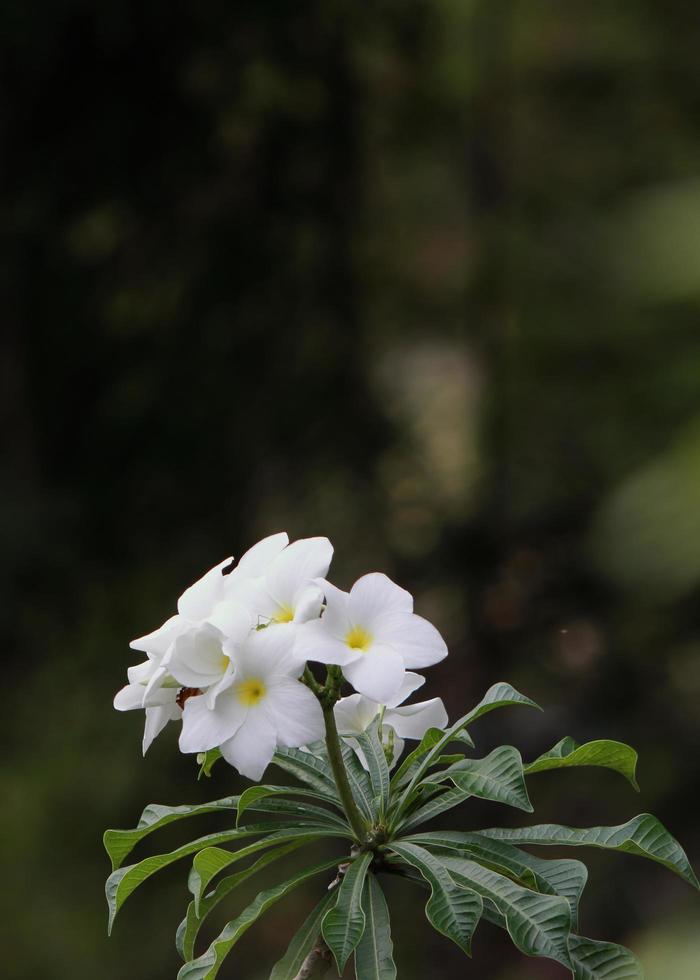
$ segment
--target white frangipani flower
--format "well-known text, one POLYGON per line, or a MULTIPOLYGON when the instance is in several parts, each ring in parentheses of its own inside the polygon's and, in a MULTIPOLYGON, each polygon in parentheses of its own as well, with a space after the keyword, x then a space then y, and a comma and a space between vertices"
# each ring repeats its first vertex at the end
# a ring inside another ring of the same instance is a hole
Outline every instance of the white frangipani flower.
POLYGON ((212 707, 219 693, 232 683, 235 675, 235 650, 249 636, 253 628, 251 614, 241 605, 231 600, 228 606, 226 635, 218 628, 207 622, 188 630, 176 637, 166 656, 167 668, 172 677, 183 687, 205 691, 208 705, 212 707))
POLYGON ((175 682, 169 683, 161 671, 159 658, 152 657, 141 664, 129 668, 127 672, 129 683, 117 693, 114 699, 114 707, 121 711, 145 709, 146 719, 142 747, 144 756, 155 737, 160 733, 170 720, 177 720, 182 716, 177 700, 180 685, 175 682), (158 684, 151 684, 155 675, 158 684))
MULTIPOLYGON (((448 719, 442 700, 438 698, 403 706, 404 701, 426 681, 422 676, 411 672, 406 672, 400 692, 384 707, 381 730, 382 745, 392 747, 391 766, 397 761, 403 751, 405 738, 420 740, 430 727, 442 728, 446 727, 448 719)), ((382 709, 382 705, 362 695, 356 693, 338 701, 334 709, 339 734, 346 736, 358 735, 366 730, 382 709)), ((366 760, 359 746, 353 745, 363 765, 367 768, 366 760)))
POLYGON ((267 566, 262 576, 250 580, 235 594, 251 611, 258 625, 289 624, 299 624, 318 617, 322 607, 324 591, 317 580, 325 578, 333 555, 333 548, 328 538, 317 537, 298 540, 288 545, 267 566))
POLYGON ((381 704, 387 704, 398 694, 404 679, 406 668, 419 668, 435 664, 447 656, 447 648, 438 631, 426 620, 414 614, 412 596, 381 573, 371 573, 359 578, 348 594, 326 582, 322 583, 326 599, 326 608, 320 620, 308 623, 299 634, 299 651, 308 660, 341 665, 346 678, 358 692, 381 704))
POLYGON ((270 628, 254 632, 235 650, 235 672, 233 683, 221 691, 211 707, 207 695, 189 697, 184 707, 180 747, 184 753, 204 752, 217 746, 226 760, 243 774, 254 780, 260 779, 277 747, 296 747, 321 739, 324 733, 323 715, 319 702, 309 689, 298 680, 302 668, 294 654, 294 632, 270 628))

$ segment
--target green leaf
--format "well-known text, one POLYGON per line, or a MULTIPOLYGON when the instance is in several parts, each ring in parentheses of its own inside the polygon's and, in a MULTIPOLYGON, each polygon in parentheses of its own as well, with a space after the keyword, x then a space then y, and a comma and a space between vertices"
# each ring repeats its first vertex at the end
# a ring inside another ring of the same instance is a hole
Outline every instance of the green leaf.
POLYGON ((431 849, 454 851, 500 873, 517 879, 526 887, 535 889, 544 894, 560 895, 568 900, 574 928, 577 922, 580 897, 587 881, 588 873, 585 865, 579 861, 568 859, 540 859, 509 844, 484 837, 477 833, 467 833, 455 831, 444 831, 411 835, 407 840, 431 849))
POLYGON ((379 817, 385 813, 389 802, 390 780, 390 775, 385 753, 378 735, 378 727, 379 719, 377 718, 362 734, 354 736, 364 754, 368 767, 371 785, 374 798, 379 800, 379 817))
POLYGON ((365 927, 365 917, 362 907, 361 898, 365 877, 373 858, 372 852, 364 852, 354 859, 345 872, 338 890, 336 903, 327 913, 322 922, 322 935, 332 952, 341 975, 348 959, 361 938, 365 927))
POLYGON ((471 792, 455 787, 435 796, 408 816, 405 820, 400 822, 399 826, 402 834, 432 819, 436 816, 460 804, 471 797, 471 792))
POLYGON ((313 948, 320 935, 322 919, 336 898, 335 890, 330 890, 319 902, 293 937, 285 954, 273 968, 269 980, 295 980, 306 957, 313 948))
POLYGON ((345 742, 341 740, 341 749, 348 779, 355 800, 361 812, 371 825, 375 820, 376 814, 373 805, 373 797, 371 785, 368 773, 362 766, 354 750, 345 742))
POLYGON ((389 912, 383 892, 375 875, 370 873, 366 876, 362 900, 362 906, 365 916, 365 929, 355 951, 355 962, 356 980, 396 980, 397 972, 393 957, 393 943, 391 938, 389 912))
POLYGON ((575 980, 643 980, 644 972, 641 964, 630 950, 615 944, 596 941, 571 934, 569 941, 569 947, 575 980))
MULTIPOLYGON (((247 809, 255 809, 254 804, 259 801, 271 797, 281 797, 296 796, 327 801, 327 797, 320 794, 315 791, 301 787, 289 786, 253 785, 247 789, 240 795, 237 811, 236 827, 240 825, 241 817, 247 809)), ((349 826, 345 820, 326 808, 290 801, 290 808, 285 812, 292 812, 297 811, 299 816, 312 817, 316 823, 326 823, 350 831, 349 826)))
POLYGON ((167 853, 152 856, 132 865, 116 869, 107 879, 105 889, 109 912, 108 925, 108 934, 110 934, 117 914, 126 900, 140 884, 154 873, 182 858, 208 847, 245 837, 266 834, 269 830, 269 825, 248 826, 243 830, 231 830, 204 836, 167 853))
POLYGON ((556 744, 553 748, 525 766, 525 774, 530 774, 555 769, 578 766, 593 766, 609 768, 623 775, 631 784, 635 790, 640 791, 636 779, 636 767, 638 756, 635 750, 624 743, 611 740, 597 740, 580 745, 571 738, 566 737, 556 744))
POLYGON ((283 883, 260 893, 255 898, 238 917, 228 923, 217 938, 213 941, 205 953, 181 967, 176 980, 214 980, 226 956, 241 937, 269 907, 310 878, 337 865, 342 859, 335 858, 324 862, 302 872, 283 883))
POLYGON ((191 960, 194 955, 194 945, 203 921, 218 904, 236 888, 269 864, 304 845, 312 842, 313 838, 293 840, 264 854, 248 868, 222 879, 213 891, 209 893, 197 903, 194 899, 189 903, 185 917, 178 928, 176 936, 176 946, 183 960, 191 960))
MULTIPOLYGON (((419 765, 421 759, 436 743, 442 739, 444 732, 436 728, 430 728, 425 733, 419 744, 404 760, 395 773, 391 780, 391 789, 394 791, 410 782, 419 765)), ((452 737, 451 741, 461 741, 473 748, 474 744, 467 731, 457 731, 452 737)), ((441 761, 437 758, 436 762, 441 761)))
POLYGON ((104 846, 112 863, 112 870, 119 868, 125 858, 141 840, 154 831, 176 820, 213 812, 236 810, 240 797, 232 796, 208 803, 178 806, 169 806, 157 804, 149 804, 143 811, 136 828, 127 830, 111 829, 105 831, 103 839, 104 846))
POLYGON ((531 813, 533 808, 528 796, 524 778, 522 759, 518 750, 511 746, 499 746, 483 759, 466 759, 450 767, 445 773, 454 783, 456 787, 468 791, 472 796, 506 804, 531 813))
POLYGON ((188 887, 194 898, 196 911, 199 912, 199 904, 206 889, 213 878, 223 870, 257 850, 286 841, 303 839, 312 840, 330 837, 349 836, 335 830, 320 826, 316 827, 293 828, 288 830, 280 830, 267 836, 263 840, 236 851, 231 851, 215 847, 209 847, 196 854, 188 880, 188 887))
POLYGON ((278 749, 273 758, 272 762, 309 786, 322 796, 337 806, 341 805, 331 768, 325 759, 316 755, 294 748, 278 749))
POLYGON ((180 859, 202 850, 245 837, 264 835, 263 839, 248 847, 235 852, 222 852, 233 856, 233 860, 237 860, 244 852, 251 853, 266 846, 271 846, 279 840, 281 834, 291 832, 296 836, 316 835, 321 836, 345 836, 336 831, 331 831, 324 827, 315 828, 306 824, 284 826, 280 824, 260 824, 249 826, 243 829, 226 831, 205 836, 188 843, 170 852, 149 857, 135 864, 121 868, 113 872, 107 880, 105 888, 109 911, 108 934, 110 934, 116 916, 126 900, 147 878, 180 859), (273 826, 276 833, 269 833, 273 826))
POLYGON ((435 929, 453 941, 467 954, 471 956, 471 945, 472 937, 482 913, 483 904, 480 896, 473 890, 457 885, 445 869, 441 860, 426 850, 414 844, 402 841, 390 843, 391 850, 409 865, 417 869, 431 888, 431 896, 425 907, 426 916, 435 929))
POLYGON ((662 864, 679 875, 696 888, 700 886, 686 855, 679 843, 669 833, 656 817, 650 814, 641 814, 624 824, 617 826, 580 829, 551 824, 538 825, 520 829, 492 828, 480 831, 481 835, 518 844, 582 846, 589 846, 620 851, 646 857, 662 864))
POLYGON ((411 800, 413 791, 426 771, 442 753, 445 747, 470 724, 485 714, 497 708, 510 705, 521 705, 539 708, 535 703, 505 682, 499 682, 491 687, 479 704, 450 727, 415 765, 413 773, 399 800, 394 812, 393 827, 395 825, 411 800))
POLYGON ((211 772, 214 765, 222 756, 219 748, 215 748, 202 753, 197 754, 197 762, 200 766, 198 776, 198 780, 204 776, 208 778, 211 776, 211 772))
POLYGON ((456 882, 472 889, 491 902, 504 918, 509 933, 515 945, 527 955, 551 958, 568 967, 570 963, 568 940, 571 929, 571 917, 569 904, 564 898, 541 894, 522 887, 508 878, 473 861, 459 857, 445 856, 440 859, 456 882))

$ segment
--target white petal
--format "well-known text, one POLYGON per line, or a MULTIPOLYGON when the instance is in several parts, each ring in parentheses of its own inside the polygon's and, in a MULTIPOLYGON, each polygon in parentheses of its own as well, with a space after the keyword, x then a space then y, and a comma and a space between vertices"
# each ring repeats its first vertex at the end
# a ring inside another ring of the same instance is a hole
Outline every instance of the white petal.
POLYGON ((385 575, 381 573, 370 573, 357 580, 351 589, 348 605, 348 615, 353 624, 371 629, 377 618, 390 613, 413 613, 413 598, 409 593, 401 588, 385 575))
POLYGON ((416 690, 425 684, 425 677, 419 674, 413 672, 407 671, 404 676, 404 680, 398 693, 387 703, 386 707, 390 708, 394 708, 401 704, 416 690))
POLYGON ((419 616, 398 613, 382 618, 377 624, 375 637, 378 642, 389 644, 402 655, 406 667, 410 668, 431 666, 447 656, 447 647, 439 632, 431 623, 419 616))
POLYGON ((308 621, 317 619, 320 615, 323 602, 323 591, 318 585, 309 585, 296 595, 294 607, 294 623, 304 623, 308 621))
POLYGON ((253 578, 263 575, 268 566, 287 545, 289 541, 288 535, 284 532, 279 532, 263 539, 251 547, 241 558, 232 572, 224 578, 235 583, 237 578, 253 578))
POLYGON ((262 706, 249 711, 245 721, 233 737, 224 742, 220 746, 223 757, 242 774, 255 781, 260 780, 275 751, 276 745, 276 735, 274 723, 262 706))
POLYGON ((320 620, 313 620, 307 623, 300 624, 296 630, 296 654, 301 659, 328 664, 347 665, 362 656, 360 652, 349 647, 341 640, 327 630, 324 622, 327 612, 320 620))
POLYGON ((232 686, 236 677, 236 668, 231 660, 220 680, 207 689, 205 693, 207 705, 210 709, 214 708, 219 695, 232 686))
POLYGON ((271 564, 265 573, 266 585, 269 592, 280 606, 294 608, 298 594, 315 579, 324 577, 328 570, 334 551, 329 540, 324 537, 297 540, 285 548, 271 564))
POLYGON ((202 688, 215 683, 221 678, 228 665, 228 659, 223 650, 223 635, 214 627, 206 623, 200 627, 191 630, 176 639, 168 660, 168 670, 180 684, 187 687, 202 688))
POLYGON ((246 641, 240 647, 232 648, 228 643, 225 648, 234 661, 239 677, 257 677, 263 680, 273 675, 284 675, 297 678, 303 669, 303 665, 296 653, 296 639, 294 631, 273 626, 261 630, 252 632, 246 641))
POLYGON ((322 618, 324 629, 338 639, 343 640, 352 625, 348 612, 349 594, 339 589, 326 580, 320 579, 316 582, 322 589, 325 595, 326 605, 322 618))
POLYGON ((301 682, 286 677, 276 679, 271 683, 266 701, 266 708, 273 716, 277 730, 277 744, 286 747, 297 747, 322 739, 325 731, 322 709, 315 695, 301 682))
POLYGON ((213 710, 208 707, 205 695, 190 697, 185 703, 183 714, 183 728, 179 740, 180 750, 185 753, 200 752, 217 747, 234 735, 246 719, 248 708, 242 704, 233 691, 229 690, 219 697, 213 710))
POLYGON ((151 633, 131 641, 129 645, 133 649, 162 657, 166 652, 177 635, 183 630, 189 628, 190 624, 179 615, 174 615, 160 627, 151 633))
POLYGON ((224 598, 224 586, 226 577, 222 573, 223 568, 231 563, 233 559, 229 557, 212 568, 196 582, 184 591, 178 601, 177 607, 180 614, 195 622, 205 619, 217 603, 224 598))
POLYGON ((343 672, 346 678, 358 692, 381 704, 385 704, 397 694, 401 686, 405 672, 402 657, 390 647, 374 644, 369 651, 343 667, 343 672))
POLYGON ((225 600, 218 603, 206 617, 207 621, 221 631, 225 638, 237 643, 242 643, 255 625, 249 611, 241 603, 231 600, 225 600))
POLYGON ((338 701, 334 708, 337 727, 340 734, 362 734, 380 710, 380 704, 362 695, 355 693, 338 701))
POLYGON ((441 698, 435 698, 430 700, 385 711, 384 722, 393 727, 397 734, 404 738, 421 739, 427 730, 432 727, 444 729, 449 719, 441 698))
POLYGON ((123 711, 138 709, 143 708, 143 702, 144 686, 140 684, 128 684, 117 692, 114 698, 113 705, 116 710, 123 711))
POLYGON ((153 740, 163 729, 169 721, 179 719, 181 711, 173 701, 172 703, 156 707, 151 707, 146 710, 146 716, 142 746, 143 755, 145 755, 153 740))
POLYGON ((179 685, 173 686, 159 686, 152 690, 145 689, 143 696, 142 707, 149 708, 171 703, 174 703, 179 689, 179 685))
POLYGON ((158 667, 158 661, 150 659, 139 664, 129 667, 127 671, 128 680, 130 684, 146 684, 151 678, 158 667))

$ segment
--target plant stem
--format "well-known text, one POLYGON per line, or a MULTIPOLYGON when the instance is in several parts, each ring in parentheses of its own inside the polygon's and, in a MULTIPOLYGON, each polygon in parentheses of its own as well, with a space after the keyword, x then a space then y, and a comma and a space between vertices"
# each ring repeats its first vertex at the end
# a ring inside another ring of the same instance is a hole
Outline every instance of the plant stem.
POLYGON ((366 826, 355 801, 348 779, 342 755, 341 746, 333 709, 333 704, 330 700, 322 702, 322 706, 326 732, 326 745, 338 792, 349 821, 356 836, 358 843, 363 844, 366 839, 366 826))

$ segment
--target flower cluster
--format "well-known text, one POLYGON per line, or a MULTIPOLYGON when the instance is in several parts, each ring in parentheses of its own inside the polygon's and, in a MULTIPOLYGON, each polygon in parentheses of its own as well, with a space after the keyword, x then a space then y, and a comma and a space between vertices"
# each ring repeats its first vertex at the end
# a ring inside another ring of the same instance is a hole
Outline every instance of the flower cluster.
POLYGON ((326 580, 333 552, 329 539, 320 537, 289 542, 286 532, 264 538, 236 562, 230 557, 213 568, 180 595, 176 613, 157 630, 132 642, 131 647, 146 654, 146 661, 128 669, 128 684, 114 697, 117 710, 146 709, 143 753, 170 720, 183 720, 179 746, 184 753, 202 753, 217 747, 228 762, 249 778, 259 780, 277 748, 304 746, 324 737, 324 720, 319 700, 302 678, 308 661, 338 666, 357 692, 338 701, 334 709, 338 728, 343 735, 361 734, 380 712, 382 716, 382 737, 389 757, 398 758, 405 738, 420 738, 430 726, 443 727, 448 721, 440 699, 404 706, 405 699, 425 682, 423 677, 406 668, 421 668, 437 663, 447 655, 446 645, 435 627, 414 613, 412 596, 381 573, 366 574, 345 594, 326 580))

